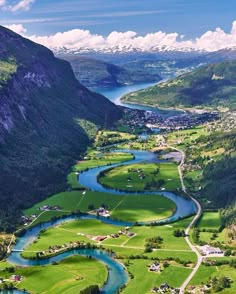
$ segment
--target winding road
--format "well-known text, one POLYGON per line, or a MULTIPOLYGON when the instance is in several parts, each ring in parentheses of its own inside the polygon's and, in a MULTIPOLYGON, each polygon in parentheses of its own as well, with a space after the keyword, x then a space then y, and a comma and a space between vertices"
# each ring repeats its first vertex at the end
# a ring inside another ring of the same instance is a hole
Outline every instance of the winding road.
POLYGON ((202 257, 198 250, 196 248, 191 242, 189 238, 189 233, 194 224, 199 218, 201 216, 202 210, 200 203, 187 192, 186 187, 184 183, 182 169, 183 169, 183 165, 185 161, 185 152, 175 147, 168 145, 166 146, 181 153, 181 161, 178 167, 178 170, 180 178, 181 183, 182 191, 189 196, 196 205, 197 209, 197 212, 193 219, 188 226, 185 231, 185 240, 189 246, 193 253, 194 252, 197 256, 197 262, 191 273, 183 283, 180 288, 180 294, 183 294, 185 289, 194 276, 198 270, 202 262, 202 257))

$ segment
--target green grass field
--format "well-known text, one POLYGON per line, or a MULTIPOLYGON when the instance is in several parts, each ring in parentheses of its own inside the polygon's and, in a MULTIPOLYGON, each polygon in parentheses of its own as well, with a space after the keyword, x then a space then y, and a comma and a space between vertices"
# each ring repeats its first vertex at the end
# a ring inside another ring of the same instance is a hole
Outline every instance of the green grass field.
MULTIPOLYGON (((160 250, 154 251, 151 253, 144 253, 150 256, 165 258, 173 255, 177 257, 182 256, 184 260, 189 260, 194 262, 196 260, 196 256, 190 250, 184 239, 180 237, 178 238, 173 236, 173 231, 178 228, 186 228, 187 220, 182 220, 171 225, 157 226, 145 226, 147 227, 134 226, 129 230, 137 235, 130 237, 124 236, 114 239, 110 237, 101 243, 104 247, 113 249, 118 255, 125 253, 124 258, 135 253, 132 252, 138 252, 134 254, 140 254, 144 252, 146 240, 152 237, 160 236, 164 239, 160 250)), ((98 220, 77 220, 63 223, 42 233, 37 241, 33 243, 22 253, 24 257, 30 257, 35 256, 36 252, 34 251, 42 251, 47 250, 49 246, 60 245, 71 242, 78 241, 90 242, 99 244, 97 243, 99 242, 91 240, 91 236, 108 235, 116 233, 120 230, 120 227, 105 224, 98 220)))
POLYGON ((177 164, 169 162, 170 163, 163 163, 157 164, 153 163, 149 163, 133 164, 133 165, 117 167, 109 171, 105 172, 105 174, 99 178, 99 182, 112 188, 130 191, 157 190, 164 189, 169 191, 173 191, 181 187, 178 171, 177 164), (163 183, 159 185, 152 185, 152 181, 157 182, 163 179, 163 183), (149 186, 146 185, 149 184, 149 186))
POLYGON ((136 221, 150 221, 162 219, 167 217, 171 215, 174 211, 176 206, 173 202, 166 198, 162 196, 156 195, 141 195, 139 196, 130 196, 124 197, 123 201, 112 211, 112 217, 123 220, 135 222, 136 221))
POLYGON ((219 229, 220 225, 221 225, 219 212, 204 212, 203 216, 200 222, 199 227, 201 229, 205 228, 208 229, 219 229))
POLYGON ((77 241, 84 241, 85 243, 89 242, 92 243, 96 243, 96 241, 91 240, 91 236, 107 235, 117 233, 120 229, 119 227, 105 224, 97 220, 78 220, 76 221, 66 222, 56 227, 51 228, 40 234, 40 238, 25 249, 25 251, 21 254, 25 257, 30 257, 35 256, 35 251, 42 251, 46 250, 51 246, 58 245, 60 246, 66 243, 77 241))
POLYGON ((166 282, 171 286, 175 287, 179 287, 191 272, 191 269, 183 267, 179 265, 171 265, 167 268, 166 268, 160 273, 154 273, 148 271, 148 266, 153 262, 149 260, 130 260, 129 263, 128 270, 135 276, 130 281, 128 285, 122 293, 126 294, 141 293, 148 293, 153 287, 157 287, 166 282))
POLYGON ((137 235, 129 240, 126 244, 128 246, 135 246, 135 244, 138 244, 138 246, 142 246, 144 247, 146 239, 152 237, 159 236, 163 238, 163 242, 161 246, 162 249, 177 250, 190 250, 190 249, 184 239, 184 238, 179 237, 174 237, 173 232, 174 230, 178 228, 182 229, 185 228, 186 220, 184 220, 170 225, 145 227, 145 229, 142 227, 135 227, 131 230, 137 234, 137 235))
POLYGON ((89 205, 94 205, 95 208, 99 208, 103 204, 105 204, 111 212, 113 217, 128 221, 145 221, 161 219, 171 215, 175 208, 175 204, 171 200, 159 195, 144 195, 140 196, 134 195, 130 196, 122 195, 112 195, 112 194, 87 191, 84 195, 82 191, 74 191, 70 192, 65 192, 57 194, 35 205, 31 208, 24 211, 25 215, 41 214, 34 224, 41 222, 50 220, 54 216, 71 213, 71 211, 79 210, 82 212, 90 212, 89 205), (53 206, 57 205, 61 207, 63 211, 57 211, 41 212, 38 208, 44 205, 48 205, 53 206))
POLYGON ((77 256, 73 256, 64 260, 58 265, 53 265, 32 267, 22 268, 17 270, 16 273, 22 275, 25 279, 17 286, 21 289, 26 289, 32 293, 45 293, 49 294, 58 293, 63 293, 68 294, 79 293, 83 289, 90 285, 97 284, 101 287, 107 279, 107 270, 104 264, 84 257, 77 256))

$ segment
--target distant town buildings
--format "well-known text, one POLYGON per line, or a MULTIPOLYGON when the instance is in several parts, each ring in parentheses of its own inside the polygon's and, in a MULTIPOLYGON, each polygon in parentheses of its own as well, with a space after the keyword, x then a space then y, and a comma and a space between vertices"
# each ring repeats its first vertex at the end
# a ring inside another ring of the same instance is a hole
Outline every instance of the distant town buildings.
POLYGON ((207 122, 211 122, 216 120, 220 117, 216 111, 209 112, 202 110, 197 111, 193 112, 187 112, 173 116, 167 117, 160 116, 157 112, 151 111, 143 111, 131 109, 126 109, 124 110, 127 115, 128 119, 128 123, 130 127, 134 126, 145 126, 150 129, 163 130, 167 131, 184 129, 191 128, 195 126, 203 124, 207 122))

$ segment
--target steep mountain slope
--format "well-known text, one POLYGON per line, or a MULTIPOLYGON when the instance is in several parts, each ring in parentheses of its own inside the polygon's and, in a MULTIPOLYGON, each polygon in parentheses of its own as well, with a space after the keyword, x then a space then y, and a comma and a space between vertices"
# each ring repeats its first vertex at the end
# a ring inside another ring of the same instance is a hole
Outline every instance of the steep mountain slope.
POLYGON ((106 62, 100 60, 82 56, 69 56, 65 55, 60 57, 70 62, 74 71, 76 77, 84 86, 89 87, 115 87, 124 85, 129 84, 133 84, 147 82, 154 82, 160 80, 160 76, 156 73, 150 73, 146 70, 142 69, 132 70, 106 62))
POLYGON ((207 151, 213 148, 215 149, 224 148, 224 154, 218 158, 212 160, 203 168, 203 172, 201 184, 202 188, 201 194, 208 198, 209 201, 208 206, 211 208, 223 208, 222 213, 222 223, 235 223, 236 219, 236 189, 235 185, 236 179, 236 131, 235 129, 231 131, 226 133, 222 131, 213 132, 213 133, 207 136, 203 136, 198 139, 196 143, 197 147, 200 144, 204 146, 203 148, 207 151))
POLYGON ((179 107, 183 106, 187 107, 200 106, 209 106, 215 108, 220 107, 225 107, 234 108, 236 105, 236 77, 235 73, 236 69, 236 61, 229 61, 202 67, 193 71, 193 72, 182 75, 174 79, 153 87, 125 96, 122 100, 126 102, 140 102, 152 105, 157 105, 163 107, 179 107))
POLYGON ((0 210, 0 229, 10 230, 9 223, 14 223, 20 209, 27 207, 40 199, 65 187, 65 175, 73 161, 81 155, 90 142, 91 137, 86 128, 86 121, 95 126, 108 126, 121 116, 120 110, 113 104, 101 95, 90 92, 77 81, 68 62, 55 58, 52 52, 46 48, 23 38, 7 29, 0 27, 0 166, 0 199, 1 203, 0 210))

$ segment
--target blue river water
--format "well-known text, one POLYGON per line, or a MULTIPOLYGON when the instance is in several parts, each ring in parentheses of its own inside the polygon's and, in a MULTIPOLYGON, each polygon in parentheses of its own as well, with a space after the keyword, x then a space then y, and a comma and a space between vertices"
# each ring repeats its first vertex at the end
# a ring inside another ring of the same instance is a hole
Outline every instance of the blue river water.
MULTIPOLYGON (((72 250, 44 260, 27 260, 21 257, 20 251, 36 240, 42 229, 46 229, 68 221, 78 219, 78 216, 72 215, 54 221, 41 224, 29 229, 23 237, 19 238, 10 255, 7 260, 9 263, 22 266, 35 266, 46 265, 56 261, 57 262, 74 255, 78 254, 84 256, 90 256, 106 264, 108 271, 108 278, 102 289, 102 293, 107 294, 111 294, 116 293, 118 289, 128 281, 128 275, 123 265, 115 260, 106 252, 96 249, 80 249, 72 250)), ((107 192, 113 194, 114 196, 119 194, 140 195, 140 197, 144 197, 149 194, 158 194, 168 198, 175 202, 177 207, 175 213, 171 216, 163 221, 169 222, 174 221, 192 214, 196 212, 196 207, 193 201, 169 192, 144 192, 136 193, 128 192, 130 193, 105 188, 97 182, 97 177, 100 172, 105 170, 108 168, 119 166, 121 164, 114 164, 109 166, 94 168, 80 174, 79 178, 79 182, 86 187, 92 190, 102 192, 107 192)), ((148 87, 154 84, 143 84, 141 85, 135 85, 117 88, 110 90, 101 89, 97 91, 104 95, 117 104, 121 105, 120 97, 127 93, 148 87)), ((133 153, 135 157, 133 160, 122 163, 127 165, 132 163, 136 163, 145 161, 156 162, 160 161, 154 153, 148 151, 128 150, 121 150, 124 152, 128 152, 133 153)), ((131 226, 133 223, 113 219, 100 216, 98 217, 94 215, 80 215, 79 219, 100 219, 102 222, 118 226, 131 226)), ((176 111, 167 111, 143 106, 131 105, 130 104, 126 107, 147 110, 153 110, 164 116, 168 116, 179 113, 176 111)), ((13 290, 4 293, 11 294, 27 293, 17 290, 13 290)))
POLYGON ((121 101, 121 97, 129 93, 144 89, 155 85, 159 83, 163 82, 163 80, 157 83, 144 83, 135 85, 123 86, 115 88, 95 88, 94 90, 108 98, 108 99, 117 105, 125 106, 125 107, 133 109, 145 110, 149 110, 153 111, 157 113, 161 116, 163 117, 167 117, 175 115, 181 114, 184 112, 177 110, 166 110, 158 108, 143 105, 135 104, 130 104, 122 103, 121 101))
POLYGON ((123 163, 118 163, 107 166, 104 166, 91 169, 80 174, 79 179, 80 184, 94 191, 104 192, 109 193, 113 195, 128 195, 130 196, 135 195, 140 195, 140 197, 145 197, 145 195, 161 195, 173 201, 176 205, 176 209, 175 213, 171 216, 165 219, 160 220, 159 222, 172 222, 184 217, 194 214, 196 211, 196 207, 194 203, 191 199, 182 197, 171 192, 158 191, 148 192, 128 192, 116 190, 102 186, 97 180, 97 176, 98 176, 100 172, 104 171, 109 168, 117 167, 123 165, 127 165, 135 163, 146 162, 161 162, 157 159, 157 155, 153 153, 148 151, 132 150, 117 150, 117 152, 128 152, 134 154, 134 159, 123 163))

